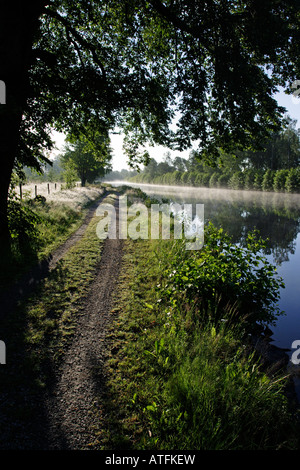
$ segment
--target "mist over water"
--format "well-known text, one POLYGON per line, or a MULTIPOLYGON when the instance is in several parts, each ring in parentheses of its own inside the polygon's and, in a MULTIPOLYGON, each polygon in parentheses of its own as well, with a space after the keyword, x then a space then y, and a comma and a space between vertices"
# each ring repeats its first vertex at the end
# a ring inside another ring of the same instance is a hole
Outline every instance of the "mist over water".
POLYGON ((160 198, 170 198, 182 203, 189 203, 193 202, 202 203, 204 199, 213 201, 218 200, 230 202, 243 202, 253 204, 258 204, 272 206, 290 207, 300 210, 300 194, 296 194, 269 192, 239 190, 199 187, 172 186, 136 183, 124 181, 113 181, 108 183, 118 186, 125 185, 141 188, 146 194, 160 198))

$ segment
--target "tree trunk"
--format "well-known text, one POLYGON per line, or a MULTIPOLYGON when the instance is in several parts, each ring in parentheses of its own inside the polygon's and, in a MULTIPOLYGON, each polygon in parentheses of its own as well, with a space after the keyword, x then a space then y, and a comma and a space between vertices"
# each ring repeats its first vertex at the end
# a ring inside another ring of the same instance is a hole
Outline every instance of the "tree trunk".
POLYGON ((18 1, 2 2, 0 20, 0 80, 4 81, 6 90, 6 99, 5 104, 0 104, 0 156, 1 160, 0 183, 0 263, 2 264, 10 258, 10 237, 8 228, 7 205, 7 197, 11 176, 17 153, 20 136, 20 126, 23 112, 29 92, 29 70, 32 58, 32 47, 38 27, 38 20, 47 1, 39 0, 28 2, 18 1))

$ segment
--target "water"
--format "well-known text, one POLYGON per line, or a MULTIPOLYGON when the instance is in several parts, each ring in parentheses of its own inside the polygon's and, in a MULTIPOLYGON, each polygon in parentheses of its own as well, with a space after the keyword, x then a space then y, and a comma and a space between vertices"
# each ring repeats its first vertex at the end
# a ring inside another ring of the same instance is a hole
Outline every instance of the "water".
MULTIPOLYGON (((278 274, 282 277, 286 287, 280 291, 281 296, 279 304, 279 308, 284 311, 285 315, 279 317, 275 327, 272 327, 273 334, 271 343, 286 350, 290 357, 294 351, 291 344, 296 340, 300 340, 300 223, 300 195, 296 194, 267 193, 248 191, 227 190, 208 188, 195 188, 127 183, 129 182, 112 182, 114 185, 123 184, 139 187, 147 194, 159 198, 166 198, 179 203, 204 204, 205 221, 212 221, 216 226, 221 227, 231 235, 234 242, 243 244, 249 231, 257 227, 262 238, 268 239, 265 255, 269 261, 276 265, 278 274)), ((295 378, 298 396, 300 400, 300 375, 298 371, 299 366, 294 367, 299 378, 295 378)))

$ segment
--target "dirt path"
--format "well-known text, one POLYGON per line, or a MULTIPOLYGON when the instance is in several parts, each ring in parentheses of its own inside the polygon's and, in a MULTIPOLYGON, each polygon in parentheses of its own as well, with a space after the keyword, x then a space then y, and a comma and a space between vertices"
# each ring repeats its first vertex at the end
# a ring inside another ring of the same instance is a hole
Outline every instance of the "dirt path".
POLYGON ((47 417, 49 429, 47 447, 49 449, 74 450, 91 448, 97 440, 97 432, 103 411, 101 405, 98 401, 103 385, 102 365, 104 360, 106 350, 105 341, 108 326, 111 320, 110 311, 112 299, 112 294, 115 289, 121 265, 123 248, 122 240, 105 240, 101 260, 94 280, 90 286, 90 290, 82 310, 82 314, 71 345, 66 354, 56 378, 56 382, 53 387, 53 391, 48 395, 46 403, 47 417))
POLYGON ((99 205, 102 200, 108 195, 104 192, 101 198, 102 199, 98 199, 90 206, 81 226, 59 247, 55 251, 52 255, 49 261, 49 270, 53 270, 58 262, 71 247, 77 243, 83 235, 86 229, 94 215, 95 211, 99 205))
MULTIPOLYGON (((118 239, 106 239, 103 243, 101 259, 97 267, 94 279, 90 286, 88 294, 80 307, 78 323, 71 343, 64 355, 61 364, 57 370, 49 370, 49 379, 46 391, 32 400, 32 405, 36 411, 28 424, 20 426, 17 421, 11 425, 7 423, 6 430, 3 435, 4 448, 44 450, 67 450, 88 449, 97 447, 98 431, 105 414, 101 401, 101 394, 104 390, 103 364, 107 353, 107 328, 112 320, 110 313, 112 302, 112 294, 116 288, 121 267, 124 243, 118 239)), ((5 314, 9 313, 9 309, 14 307, 20 298, 25 298, 41 280, 45 278, 63 256, 83 235, 94 214, 96 209, 101 202, 102 198, 91 206, 81 227, 56 251, 43 269, 36 268, 23 282, 14 286, 14 294, 6 296, 5 314)), ((0 419, 1 417, 1 406, 5 406, 5 400, 9 402, 10 398, 4 392, 0 406, 0 419)), ((115 205, 118 218, 118 197, 115 205)), ((26 395, 22 399, 26 403, 26 395)))

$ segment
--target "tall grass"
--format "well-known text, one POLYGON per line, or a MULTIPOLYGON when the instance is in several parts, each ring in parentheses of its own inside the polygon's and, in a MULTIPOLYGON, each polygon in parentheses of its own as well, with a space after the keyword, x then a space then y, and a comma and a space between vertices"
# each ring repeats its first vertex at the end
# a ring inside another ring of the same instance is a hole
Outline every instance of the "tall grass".
MULTIPOLYGON (((195 304, 193 295, 187 295, 186 290, 172 285, 168 296, 164 294, 174 267, 180 257, 189 259, 190 255, 183 252, 180 241, 151 240, 127 240, 126 268, 117 294, 115 311, 117 318, 111 333, 112 351, 107 372, 110 379, 107 397, 109 416, 107 423, 107 448, 129 448, 159 450, 222 450, 289 449, 298 447, 296 420, 284 392, 288 380, 283 371, 278 371, 275 375, 263 369, 261 361, 248 340, 248 324, 244 322, 244 312, 238 310, 238 304, 223 306, 223 315, 216 318, 210 304, 205 312, 202 305, 195 304)), ((209 263, 215 262, 220 266, 226 262, 214 248, 210 250, 209 263)), ((226 287, 226 279, 220 280, 220 286, 226 287)), ((207 292, 212 279, 207 277, 207 292)))
MULTIPOLYGON (((197 449, 204 450, 271 449, 291 446, 286 438, 290 438, 293 425, 288 410, 287 401, 283 394, 283 382, 280 378, 272 380, 260 371, 259 365, 253 354, 250 354, 231 331, 216 331, 215 327, 196 328, 189 336, 179 331, 164 339, 165 349, 164 356, 169 358, 169 373, 161 385, 161 395, 154 405, 146 406, 146 414, 153 437, 145 442, 147 446, 153 445, 163 449, 197 449)), ((157 376, 161 375, 161 371, 157 369, 157 376)))

